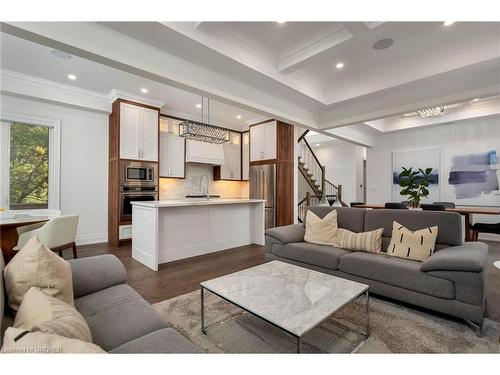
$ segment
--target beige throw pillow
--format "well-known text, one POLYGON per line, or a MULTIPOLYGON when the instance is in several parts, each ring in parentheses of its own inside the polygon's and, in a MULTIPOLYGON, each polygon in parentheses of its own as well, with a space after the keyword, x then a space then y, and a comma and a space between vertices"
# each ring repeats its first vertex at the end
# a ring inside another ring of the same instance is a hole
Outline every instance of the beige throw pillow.
POLYGON ((323 219, 319 218, 316 214, 309 210, 306 215, 305 232, 304 241, 311 243, 325 245, 334 245, 338 228, 337 223, 337 213, 335 209, 330 212, 323 219))
POLYGON ((339 227, 337 234, 337 246, 344 249, 356 251, 363 251, 375 253, 380 253, 382 245, 382 236, 384 229, 382 228, 373 231, 356 233, 339 227))
POLYGON ((387 249, 387 255, 423 262, 433 254, 438 233, 438 227, 436 226, 431 227, 415 231, 411 231, 395 221, 394 221, 391 241, 387 249))
POLYGON ((14 257, 6 266, 4 272, 4 277, 9 306, 17 311, 25 294, 33 285, 46 294, 52 296, 72 305, 74 304, 73 298, 73 293, 72 276, 70 264, 45 246, 39 241, 38 236, 34 236, 27 243, 14 257))
POLYGON ((13 327, 31 331, 36 331, 60 335, 61 336, 92 342, 91 332, 86 321, 74 307, 62 301, 44 294, 35 287, 31 287, 25 295, 16 316, 13 327))
POLYGON ((23 329, 10 327, 6 330, 1 351, 4 353, 45 353, 49 354, 58 353, 82 353, 103 354, 107 353, 97 345, 87 342, 57 335, 40 332, 30 332, 23 329))

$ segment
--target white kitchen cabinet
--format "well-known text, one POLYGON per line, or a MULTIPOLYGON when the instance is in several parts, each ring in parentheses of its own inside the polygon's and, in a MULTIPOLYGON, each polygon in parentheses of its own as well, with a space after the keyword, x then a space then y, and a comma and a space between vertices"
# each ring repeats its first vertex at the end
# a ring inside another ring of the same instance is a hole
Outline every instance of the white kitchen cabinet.
POLYGON ((161 132, 160 135, 160 177, 183 178, 185 177, 185 139, 177 135, 169 133, 161 132))
POLYGON ((250 127, 250 161, 258 161, 263 160, 276 159, 276 120, 271 122, 262 124, 250 127))
POLYGON ((125 159, 139 160, 158 161, 158 112, 159 111, 126 103, 120 103, 120 158, 125 159))
POLYGON ((249 173, 250 151, 250 136, 249 132, 246 132, 242 134, 242 180, 248 180, 249 178, 249 173))
POLYGON ((220 178, 224 180, 241 180, 241 148, 240 144, 234 144, 228 143, 223 145, 224 153, 224 163, 221 167, 221 173, 220 178))

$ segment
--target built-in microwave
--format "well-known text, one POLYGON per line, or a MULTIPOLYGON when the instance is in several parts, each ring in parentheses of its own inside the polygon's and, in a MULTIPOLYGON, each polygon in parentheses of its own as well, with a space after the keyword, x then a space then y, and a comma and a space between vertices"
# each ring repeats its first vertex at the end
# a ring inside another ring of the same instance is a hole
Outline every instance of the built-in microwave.
POLYGON ((121 185, 124 186, 156 186, 158 181, 157 170, 157 163, 133 161, 122 160, 120 163, 121 185))

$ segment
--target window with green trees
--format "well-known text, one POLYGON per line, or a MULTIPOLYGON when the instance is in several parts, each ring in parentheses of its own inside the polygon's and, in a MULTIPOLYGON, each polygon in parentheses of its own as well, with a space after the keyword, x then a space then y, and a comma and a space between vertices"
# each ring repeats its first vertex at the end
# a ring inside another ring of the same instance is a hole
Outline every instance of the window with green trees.
POLYGON ((9 197, 10 209, 21 209, 44 208, 48 207, 49 163, 49 128, 45 126, 40 126, 17 123, 10 123, 10 162, 9 197))

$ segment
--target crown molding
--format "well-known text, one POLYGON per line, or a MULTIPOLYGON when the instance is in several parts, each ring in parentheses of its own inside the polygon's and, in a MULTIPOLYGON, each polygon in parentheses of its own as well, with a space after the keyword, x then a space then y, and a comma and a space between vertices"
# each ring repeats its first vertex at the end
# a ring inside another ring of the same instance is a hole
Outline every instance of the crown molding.
POLYGON ((93 111, 111 113, 111 104, 105 94, 72 86, 4 69, 1 69, 1 77, 2 83, 0 91, 5 94, 30 98, 34 98, 50 102, 64 104, 93 111))
POLYGON ((118 99, 123 99, 128 100, 155 107, 160 108, 164 106, 166 102, 152 99, 146 98, 142 96, 129 93, 125 91, 117 89, 112 89, 106 96, 107 100, 112 103, 118 99))
POLYGON ((279 56, 277 65, 278 71, 283 71, 292 67, 316 55, 325 51, 350 39, 355 36, 341 24, 337 24, 328 27, 315 34, 310 37, 299 42, 289 48, 279 56))

